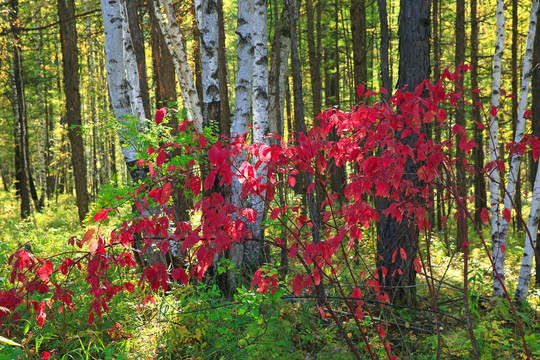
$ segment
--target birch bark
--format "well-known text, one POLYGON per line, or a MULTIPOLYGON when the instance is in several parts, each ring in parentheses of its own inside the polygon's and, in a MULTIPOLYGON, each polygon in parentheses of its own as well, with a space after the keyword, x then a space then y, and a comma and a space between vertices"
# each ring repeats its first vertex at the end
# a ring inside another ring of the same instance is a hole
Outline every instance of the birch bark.
POLYGON ((218 8, 216 0, 195 0, 195 8, 199 26, 201 53, 201 60, 203 99, 202 113, 203 119, 203 126, 210 126, 210 120, 217 120, 220 107, 219 75, 218 70, 218 49, 219 37, 218 18, 218 8))
MULTIPOLYGON (((251 0, 238 0, 237 24, 237 28, 236 32, 238 36, 237 53, 238 65, 235 93, 235 105, 234 116, 231 128, 231 137, 239 136, 247 131, 251 113, 251 97, 254 51, 252 35, 253 19, 253 9, 251 0)), ((235 268, 229 274, 229 284, 232 289, 236 288, 238 271, 242 266, 244 258, 244 246, 241 244, 235 244, 230 253, 235 268)), ((241 195, 242 186, 236 177, 231 184, 232 192, 232 201, 238 208, 242 208, 240 193, 241 195)), ((235 163, 237 169, 245 160, 245 152, 235 163)))
MULTIPOLYGON (((537 170, 528 224, 528 230, 525 242, 524 251, 518 284, 516 289, 515 298, 517 302, 522 302, 526 299, 531 278, 532 262, 535 256, 536 238, 536 234, 538 229, 540 210, 540 172, 537 170), (532 239, 529 234, 534 237, 532 239)), ((530 19, 524 59, 523 72, 518 112, 518 117, 516 129, 516 143, 519 134, 522 139, 526 121, 524 116, 527 106, 527 100, 529 92, 530 79, 532 75, 532 64, 534 48, 534 40, 536 32, 537 20, 537 14, 539 6, 539 0, 532 0, 530 19)), ((520 156, 516 161, 517 167, 514 179, 518 178, 520 156)), ((511 161, 518 157, 514 156, 511 161)))
MULTIPOLYGON (((259 0, 254 2, 253 19, 253 37, 254 53, 253 76, 253 97, 252 101, 253 115, 253 139, 254 143, 269 143, 268 139, 265 138, 268 133, 269 128, 268 117, 268 50, 267 27, 267 0, 259 0)), ((252 225, 252 232, 253 236, 256 240, 247 244, 247 255, 248 265, 252 268, 262 265, 262 258, 264 230, 262 224, 265 207, 264 196, 265 198, 265 192, 259 196, 252 196, 250 200, 251 206, 256 212, 257 216, 255 221, 252 225)), ((267 170, 264 164, 259 167, 257 175, 262 178, 262 182, 266 181, 267 170)), ((253 164, 255 167, 255 159, 253 164)))
MULTIPOLYGON (((499 281, 499 277, 504 283, 504 253, 501 251, 502 239, 499 190, 500 184, 500 169, 496 166, 490 175, 490 199, 492 219, 491 218, 492 234, 492 256, 495 264, 493 276, 494 280, 493 289, 493 296, 501 297, 504 292, 501 281, 499 281)), ((500 98, 501 70, 505 35, 504 0, 497 0, 497 37, 493 62, 491 98, 491 107, 498 110, 500 98)), ((490 135, 489 147, 490 149, 490 162, 496 161, 499 157, 498 150, 498 114, 490 115, 489 131, 490 135)))
POLYGON ((188 116, 188 120, 192 121, 197 131, 202 132, 203 128, 202 121, 203 120, 199 98, 192 73, 188 63, 187 56, 180 34, 173 7, 170 0, 154 0, 155 14, 164 37, 170 53, 173 59, 181 89, 181 93, 188 116), (161 9, 163 6, 163 13, 161 9))

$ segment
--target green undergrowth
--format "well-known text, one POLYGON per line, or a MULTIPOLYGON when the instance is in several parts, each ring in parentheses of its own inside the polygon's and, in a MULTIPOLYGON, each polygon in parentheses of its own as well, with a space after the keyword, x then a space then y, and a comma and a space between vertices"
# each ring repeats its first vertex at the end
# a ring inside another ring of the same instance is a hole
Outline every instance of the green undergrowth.
MULTIPOLYGON (((145 295, 139 290, 117 296, 109 306, 110 312, 89 326, 88 311, 92 297, 88 295, 83 273, 74 273, 68 285, 75 294, 75 309, 53 310, 42 328, 38 327, 35 313, 20 312, 22 317, 9 338, 21 346, 0 342, 0 359, 40 359, 46 350, 53 359, 349 359, 354 358, 329 314, 321 315, 314 300, 307 297, 294 297, 281 287, 275 295, 258 293, 250 290, 248 285, 240 287, 234 298, 226 298, 212 280, 203 284, 171 285, 168 292, 154 295, 155 303, 140 304, 145 295)), ((36 256, 44 257, 70 250, 67 242, 72 235, 82 237, 85 231, 78 223, 73 197, 60 196, 59 201, 26 221, 18 220, 18 205, 12 194, 0 191, 0 228, 4 239, 0 243, 0 289, 9 289, 10 270, 7 265, 9 255, 24 245, 36 256)), ((481 359, 525 359, 522 341, 511 309, 505 301, 491 301, 491 268, 478 238, 471 235, 470 267, 468 284, 471 319, 481 359)), ((418 304, 412 308, 370 304, 373 318, 365 317, 362 324, 376 357, 385 359, 385 351, 378 343, 372 322, 385 324, 386 335, 399 359, 436 359, 438 342, 432 300, 423 275, 418 275, 418 304)), ((433 232, 430 249, 436 288, 442 359, 472 359, 472 346, 463 305, 463 260, 460 254, 453 255, 444 240, 444 233, 433 232)), ((528 305, 518 308, 518 314, 532 358, 540 358, 540 289, 532 286, 528 305)), ((337 299, 330 299, 331 303, 347 337, 357 346, 362 356, 367 357, 367 349, 360 332, 347 308, 337 299)), ((523 246, 524 234, 517 233, 510 236, 507 253, 507 279, 510 291, 515 288, 523 246)), ((374 244, 366 232, 365 242, 359 249, 365 259, 374 258, 374 244)), ((116 270, 111 276, 137 277, 137 271, 116 270)), ((366 270, 360 262, 350 261, 359 271, 366 270)), ((334 294, 331 286, 327 285, 326 292, 330 297, 334 294)), ((454 229, 448 227, 449 239, 453 238, 454 229)))

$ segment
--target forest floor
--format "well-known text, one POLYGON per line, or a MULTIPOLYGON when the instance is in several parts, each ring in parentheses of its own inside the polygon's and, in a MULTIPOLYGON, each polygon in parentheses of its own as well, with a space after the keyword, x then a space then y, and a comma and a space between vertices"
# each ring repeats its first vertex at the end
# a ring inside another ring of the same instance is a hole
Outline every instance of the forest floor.
MULTIPOLYGON (((16 346, 0 340, 0 359, 41 359, 45 353, 53 359, 353 359, 352 354, 330 318, 322 317, 313 299, 292 296, 282 288, 272 296, 251 291, 248 286, 239 288, 234 298, 225 298, 212 280, 202 284, 183 286, 172 283, 168 292, 155 295, 155 304, 140 304, 145 294, 137 287, 134 294, 124 293, 114 298, 109 305, 110 312, 88 325, 88 311, 92 297, 86 293, 88 288, 83 276, 74 276, 69 286, 75 294, 74 308, 60 313, 52 312, 40 329, 34 312, 21 311, 21 319, 15 327, 5 319, 0 335, 6 337, 6 329, 11 326, 10 339, 22 346, 16 346)), ((0 290, 5 291, 11 287, 8 257, 19 248, 26 245, 34 255, 44 258, 70 250, 68 241, 71 236, 83 237, 85 230, 79 225, 73 199, 62 196, 42 213, 37 213, 25 222, 18 218, 18 203, 12 194, 0 190, 0 290)), ((506 301, 491 302, 489 297, 491 290, 491 266, 473 240, 469 278, 469 301, 477 346, 482 359, 526 359, 517 323, 506 301)), ((431 258, 436 285, 442 359, 472 359, 472 347, 463 306, 463 260, 460 254, 451 255, 445 245, 444 234, 434 234, 431 240, 431 258)), ((418 305, 411 308, 373 305, 374 320, 386 324, 386 336, 399 359, 436 359, 438 343, 431 297, 424 277, 417 276, 418 305)), ((532 286, 527 307, 517 308, 532 359, 540 359, 540 288, 532 286)), ((522 253, 523 234, 516 233, 511 236, 507 254, 507 281, 512 289, 515 284, 522 253)), ((367 359, 367 351, 360 332, 348 312, 336 302, 335 307, 347 335, 367 359)), ((369 320, 365 319, 364 324, 376 358, 386 358, 384 349, 377 341, 369 320)), ((374 245, 367 244, 360 249, 367 255, 374 251, 374 245)), ((138 269, 130 273, 118 269, 118 276, 136 276, 138 269)), ((448 229, 447 239, 452 239, 452 229, 448 229)))

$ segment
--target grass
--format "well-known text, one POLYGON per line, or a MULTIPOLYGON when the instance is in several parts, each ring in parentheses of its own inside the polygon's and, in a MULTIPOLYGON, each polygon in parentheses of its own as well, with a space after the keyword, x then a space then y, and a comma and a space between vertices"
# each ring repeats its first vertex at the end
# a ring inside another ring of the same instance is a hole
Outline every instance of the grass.
MULTIPOLYGON (((156 303, 136 309, 143 294, 139 289, 133 294, 118 295, 109 306, 112 311, 88 325, 88 308, 92 299, 86 292, 83 273, 72 276, 70 287, 75 293, 76 307, 72 310, 52 311, 43 328, 38 328, 34 313, 21 312, 22 317, 9 336, 2 328, 2 335, 20 343, 21 347, 0 343, 0 359, 40 359, 45 351, 50 352, 53 359, 342 359, 351 359, 352 355, 331 319, 322 317, 311 299, 268 297, 241 287, 234 299, 226 299, 213 282, 184 286, 173 284, 168 294, 156 294, 156 303)), ((7 258, 20 246, 28 246, 36 256, 45 257, 69 250, 68 241, 71 236, 82 237, 85 231, 78 223, 73 197, 60 196, 59 201, 26 221, 18 220, 18 204, 13 194, 0 191, 0 227, 3 239, 0 243, 0 290, 10 288, 7 258)), ((524 355, 516 323, 508 306, 504 301, 494 302, 488 301, 491 290, 491 267, 477 241, 473 237, 469 278, 470 299, 473 327, 482 359, 521 359, 524 355)), ((462 256, 449 254, 436 233, 431 239, 434 276, 443 281, 438 288, 438 311, 450 316, 440 316, 443 359, 471 359, 472 349, 469 335, 464 319, 462 284, 462 256)), ((387 338, 401 359, 435 359, 437 347, 433 313, 425 310, 431 308, 431 301, 423 276, 418 276, 418 307, 423 310, 373 305, 376 320, 386 324, 387 338)), ((528 305, 518 310, 533 358, 540 358, 540 289, 532 287, 528 305)), ((507 283, 512 290, 517 279, 522 250, 523 234, 513 234, 509 240, 507 256, 507 283)), ((332 302, 348 337, 365 353, 365 346, 351 316, 338 300, 332 302)), ((376 335, 369 320, 364 320, 368 338, 373 339, 376 335)), ((384 349, 374 341, 373 350, 380 358, 384 358, 384 349)), ((364 249, 373 252, 375 246, 367 240, 364 249)), ((123 271, 122 276, 137 276, 123 271)), ((331 295, 332 290, 329 286, 326 291, 331 295)))

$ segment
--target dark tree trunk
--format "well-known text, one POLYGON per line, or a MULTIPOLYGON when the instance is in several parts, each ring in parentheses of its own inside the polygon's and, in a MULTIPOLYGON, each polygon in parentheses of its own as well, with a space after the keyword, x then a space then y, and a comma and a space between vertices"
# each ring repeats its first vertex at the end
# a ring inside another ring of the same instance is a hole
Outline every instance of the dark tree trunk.
MULTIPOLYGON (((473 149, 473 154, 474 164, 476 171, 474 178, 475 208, 476 210, 474 216, 476 225, 481 229, 483 223, 481 217, 481 209, 487 208, 487 196, 485 176, 481 171, 484 166, 484 136, 483 131, 476 126, 482 121, 481 116, 481 111, 480 107, 476 105, 480 100, 478 93, 473 92, 472 97, 473 107, 472 112, 472 116, 474 132, 474 141, 479 146, 473 149)), ((477 0, 471 0, 471 63, 472 67, 471 74, 471 83, 472 89, 477 89, 479 85, 478 82, 478 32, 477 5, 477 0)))
POLYGON ((19 4, 18 0, 10 0, 11 9, 10 24, 13 31, 13 71, 12 76, 13 100, 14 125, 15 139, 15 158, 16 180, 15 184, 17 196, 21 198, 20 216, 24 219, 30 215, 31 211, 31 207, 29 159, 28 153, 29 149, 28 142, 28 132, 24 89, 21 41, 18 29, 19 23, 19 4))
POLYGON ((313 101, 313 113, 314 117, 321 112, 322 106, 322 101, 321 96, 322 92, 320 62, 321 63, 320 55, 317 51, 315 42, 314 25, 314 9, 312 0, 306 0, 307 24, 308 51, 309 55, 309 65, 311 78, 311 82, 313 101))
MULTIPOLYGON (((518 19, 518 0, 512 0, 512 42, 511 51, 512 55, 511 62, 512 84, 512 94, 514 95, 511 100, 512 108, 512 119, 513 139, 515 137, 518 115, 519 84, 518 61, 518 47, 519 37, 518 28, 519 24, 518 19)), ((514 199, 515 211, 521 214, 522 210, 521 181, 521 174, 518 170, 518 177, 516 183, 516 187, 514 199)), ((513 217, 512 220, 515 227, 519 230, 523 230, 523 222, 516 217, 513 217)))
POLYGON ((58 0, 58 12, 60 23, 60 33, 62 46, 64 85, 64 89, 66 97, 66 115, 68 127, 68 136, 70 141, 72 152, 72 161, 79 218, 82 222, 88 213, 89 199, 87 184, 87 179, 85 155, 82 134, 81 106, 79 88, 79 67, 75 13, 75 5, 74 0, 58 0))
POLYGON ((177 102, 176 79, 176 75, 173 61, 157 22, 158 21, 155 16, 154 5, 154 1, 149 1, 149 11, 151 32, 152 56, 153 61, 154 75, 153 79, 155 86, 155 105, 157 109, 164 107, 168 107, 170 102, 177 102))
MULTIPOLYGON (((433 58, 434 66, 433 79, 435 83, 439 81, 441 76, 440 51, 439 21, 439 0, 433 0, 432 22, 433 26, 433 58)), ((442 187, 437 189, 435 205, 436 209, 437 231, 442 231, 443 226, 442 221, 444 210, 443 194, 444 190, 442 187)), ((441 126, 434 125, 434 139, 435 143, 441 143, 441 126)))
POLYGON ((223 13, 223 0, 217 0, 218 12, 219 41, 218 50, 218 68, 220 99, 220 107, 221 105, 220 114, 220 127, 221 133, 227 136, 230 136, 231 120, 227 76, 227 66, 225 42, 224 16, 223 13))
POLYGON ((389 64, 389 43, 390 41, 388 25, 388 18, 386 6, 386 0, 378 0, 379 14, 381 37, 380 51, 381 71, 382 87, 387 90, 388 94, 382 96, 385 100, 389 100, 392 94, 393 88, 390 77, 389 64))
MULTIPOLYGON (((540 139, 540 69, 537 67, 540 62, 540 30, 537 25, 534 42, 533 64, 532 85, 532 96, 531 115, 532 135, 540 139)), ((537 171, 538 161, 531 161, 531 190, 534 185, 535 175, 537 171)), ((536 261, 536 284, 540 287, 540 262, 536 261)), ((540 254, 540 232, 537 236, 536 247, 537 253, 540 254)), ((540 20, 540 12, 537 16, 537 24, 540 20)), ((532 154, 528 155, 532 158, 532 154)))
MULTIPOLYGON (((455 45, 455 68, 457 69, 464 64, 465 60, 465 0, 456 0, 455 45)), ((460 146, 456 146, 456 159, 457 189, 460 197, 465 198, 467 193, 467 179, 465 167, 465 151, 460 146)), ((462 253, 465 249, 463 243, 466 237, 467 225, 465 217, 459 216, 457 221, 456 250, 462 253), (465 221, 464 227, 461 222, 465 221)), ((465 111, 463 98, 458 99, 455 114, 455 123, 466 128, 465 111)), ((457 92, 463 91, 463 74, 460 74, 456 81, 455 90, 457 92)), ((456 139, 456 144, 460 144, 463 135, 458 133, 456 139)))
MULTIPOLYGON (((366 22, 366 0, 351 0, 351 6, 350 10, 351 14, 351 28, 353 49, 354 75, 354 84, 355 86, 367 84, 367 69, 366 22)), ((359 101, 358 94, 355 90, 356 101, 359 101)), ((383 22, 381 17, 381 19, 381 29, 383 22)), ((389 51, 387 47, 385 51, 389 51)))
MULTIPOLYGON (((376 261, 382 288, 388 293, 392 303, 416 304, 416 289, 415 285, 416 275, 413 264, 418 250, 418 229, 414 219, 410 217, 404 217, 400 223, 393 217, 386 216, 381 212, 377 230, 378 236, 376 261), (400 248, 404 249, 407 255, 405 261, 398 255, 393 262, 392 256, 396 250, 399 254, 400 248), (383 281, 381 267, 386 267, 387 275, 383 281), (401 269, 402 274, 397 273, 397 269, 401 269)), ((425 0, 400 0, 399 29, 399 48, 400 56, 398 88, 403 88, 407 91, 413 91, 424 79, 428 79, 430 74, 430 2, 425 0)), ((416 185, 420 184, 416 175, 418 166, 409 159, 405 165, 406 178, 416 185)), ((378 208, 385 209, 390 205, 388 201, 380 201, 378 208)), ((408 141, 415 142, 415 138, 407 137, 408 141)))
POLYGON ((138 10, 138 0, 125 0, 127 9, 128 19, 132 42, 136 58, 139 77, 139 88, 145 114, 146 118, 150 118, 151 116, 148 81, 147 77, 145 51, 144 41, 139 23, 138 10))

